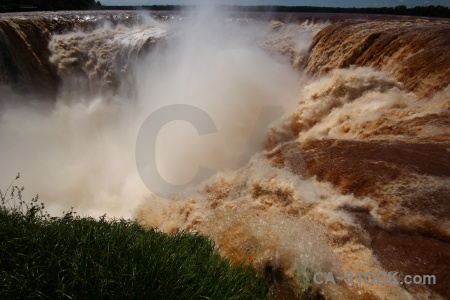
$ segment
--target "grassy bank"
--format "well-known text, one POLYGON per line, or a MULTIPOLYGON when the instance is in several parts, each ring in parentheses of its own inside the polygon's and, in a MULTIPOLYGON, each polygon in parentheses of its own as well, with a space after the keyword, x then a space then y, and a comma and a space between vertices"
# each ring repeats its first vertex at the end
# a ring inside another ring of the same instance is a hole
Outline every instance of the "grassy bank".
POLYGON ((145 230, 134 222, 126 220, 81 218, 70 212, 59 218, 53 218, 45 214, 43 205, 39 204, 36 197, 30 204, 22 201, 19 187, 11 186, 6 195, 1 194, 2 201, 0 212, 0 299, 48 298, 101 299, 122 298, 143 299, 264 299, 267 294, 267 284, 250 269, 241 266, 232 267, 228 261, 219 256, 210 240, 197 234, 179 232, 169 235, 153 230, 145 230))

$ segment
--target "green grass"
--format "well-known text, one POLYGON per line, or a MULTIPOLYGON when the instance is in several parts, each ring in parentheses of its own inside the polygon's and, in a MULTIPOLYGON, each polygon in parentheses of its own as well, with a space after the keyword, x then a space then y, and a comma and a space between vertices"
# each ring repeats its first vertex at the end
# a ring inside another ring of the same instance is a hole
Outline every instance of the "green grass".
POLYGON ((16 186, 9 186, 6 194, 11 190, 7 201, 5 194, 0 194, 2 202, 0 209, 0 299, 50 298, 87 299, 265 299, 268 291, 267 283, 253 272, 251 268, 242 266, 232 267, 229 261, 219 256, 211 240, 198 234, 181 232, 169 235, 153 230, 145 230, 135 222, 121 219, 108 219, 104 217, 99 220, 78 217, 72 211, 59 218, 51 217, 44 213, 44 207, 34 198, 31 203, 22 202, 21 189, 16 186))

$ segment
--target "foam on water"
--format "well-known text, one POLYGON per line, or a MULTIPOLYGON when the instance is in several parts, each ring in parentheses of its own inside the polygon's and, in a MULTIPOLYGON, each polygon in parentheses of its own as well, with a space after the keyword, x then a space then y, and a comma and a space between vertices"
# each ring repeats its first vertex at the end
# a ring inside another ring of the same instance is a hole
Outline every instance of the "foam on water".
MULTIPOLYGON (((315 285, 311 278, 315 271, 343 274, 348 271, 387 272, 393 264, 403 275, 412 271, 410 265, 395 265, 396 255, 384 253, 379 237, 390 243, 411 239, 413 243, 426 245, 438 257, 425 259, 421 271, 434 266, 442 280, 449 271, 445 264, 450 231, 448 198, 450 170, 448 160, 450 91, 445 63, 431 72, 426 64, 412 62, 426 59, 421 52, 448 58, 447 43, 437 43, 448 24, 444 21, 419 20, 421 25, 415 36, 415 22, 385 21, 329 23, 269 21, 230 17, 209 9, 187 13, 181 17, 152 19, 144 14, 102 15, 64 14, 57 18, 51 14, 26 19, 0 20, 0 44, 5 45, 0 57, 1 74, 0 161, 0 183, 6 187, 17 172, 21 172, 27 199, 38 192, 50 213, 57 215, 73 206, 80 215, 136 217, 145 227, 156 227, 168 233, 181 229, 202 232, 215 241, 221 253, 237 263, 243 260, 268 277, 273 294, 294 296, 307 291, 315 291, 333 299, 441 297, 446 286, 429 287, 357 284, 315 285), (178 193, 154 193, 146 187, 136 168, 136 143, 143 123, 149 115, 170 104, 185 104, 201 109, 209 115, 218 129, 215 133, 200 136, 192 124, 179 120, 167 123, 158 133, 154 160, 163 179, 172 184, 190 183, 201 165, 216 171, 215 175, 178 193), (416 87, 417 76, 409 76, 408 68, 414 66, 426 79, 416 87), (54 96, 36 92, 41 85, 43 89, 54 89, 54 96), (398 36, 412 39, 410 47, 397 40, 398 36), (45 34, 39 39, 33 28, 40 28, 45 34), (15 54, 14 47, 21 45, 25 51, 15 54), (28 93, 19 92, 21 86, 29 86, 28 93), (48 85, 41 84, 42 78, 52 79, 48 85), (390 52, 379 45, 392 45, 390 52), (28 70, 21 61, 30 61, 28 70)), ((420 258, 412 255, 406 258, 413 263, 420 258)))

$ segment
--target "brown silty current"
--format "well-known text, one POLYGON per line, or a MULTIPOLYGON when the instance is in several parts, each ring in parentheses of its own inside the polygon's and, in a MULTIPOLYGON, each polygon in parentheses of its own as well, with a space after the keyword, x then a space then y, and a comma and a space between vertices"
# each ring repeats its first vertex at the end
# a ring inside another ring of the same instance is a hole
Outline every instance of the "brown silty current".
MULTIPOLYGON (((222 172, 194 190, 166 197, 149 196, 134 214, 143 224, 169 232, 179 229, 194 230, 210 236, 216 243, 221 253, 237 263, 243 260, 268 277, 272 292, 282 299, 292 299, 309 290, 331 299, 446 299, 450 293, 450 21, 438 19, 336 15, 275 15, 268 18, 249 16, 270 22, 268 34, 254 42, 273 55, 285 55, 305 82, 299 96, 297 109, 269 128, 264 149, 239 170, 222 172), (335 273, 397 271, 401 275, 436 275, 437 285, 382 285, 355 284, 317 285, 312 282, 312 274, 317 271, 335 273), (307 26, 313 39, 309 48, 296 45, 298 31, 307 26)), ((137 21, 134 13, 121 12, 118 20, 110 13, 97 14, 95 18, 74 17, 72 13, 42 18, 36 15, 14 20, 0 17, 0 83, 19 89, 25 85, 30 93, 57 95, 74 92, 73 87, 84 86, 87 94, 114 93, 123 83, 135 81, 131 64, 166 36, 150 36, 131 48, 121 48, 120 43, 105 46, 101 39, 119 41, 128 31, 127 26, 137 21), (94 30, 104 17, 124 27, 108 33, 94 30), (75 85, 65 83, 74 74, 78 74, 75 85)))
MULTIPOLYGON (((437 285, 401 285, 400 289, 378 285, 319 287, 321 293, 330 298, 379 298, 383 299, 436 298, 449 296, 450 210, 449 202, 450 150, 449 112, 450 25, 447 21, 422 19, 365 22, 347 21, 329 25, 316 34, 303 68, 318 80, 304 89, 298 110, 270 131, 267 149, 261 160, 267 159, 273 167, 302 178, 312 178, 319 183, 326 183, 338 194, 351 196, 344 200, 332 198, 324 193, 318 201, 308 201, 307 195, 300 195, 279 175, 270 175, 265 179, 247 175, 257 162, 250 163, 244 171, 231 179, 221 179, 206 187, 203 196, 183 205, 176 203, 167 210, 169 231, 183 223, 185 227, 210 234, 221 248, 222 253, 237 262, 241 259, 279 270, 282 280, 295 286, 295 261, 305 259, 280 241, 279 232, 276 238, 251 236, 248 221, 223 221, 216 214, 241 214, 244 220, 255 214, 255 223, 272 215, 281 220, 319 224, 325 228, 328 247, 339 256, 341 270, 362 271, 373 270, 398 271, 400 280, 405 275, 436 275, 437 285), (221 222, 234 224, 220 229, 221 222), (211 210, 213 217, 204 217, 211 210), (245 184, 241 182, 243 177, 248 178, 245 184)), ((306 243, 309 233, 293 231, 306 243)), ((144 207, 137 215, 148 221, 144 207)), ((283 44, 280 51, 293 57, 283 44)), ((290 298, 293 294, 278 294, 290 298)), ((298 228, 306 225, 291 225, 298 228)))
MULTIPOLYGON (((343 205, 341 209, 352 215, 357 222, 370 236, 370 246, 375 256, 385 269, 398 271, 402 274, 436 274, 438 284, 426 286, 443 297, 450 295, 449 241, 450 199, 449 177, 450 173, 450 96, 448 92, 450 73, 450 28, 448 22, 435 20, 418 19, 409 21, 364 22, 346 21, 330 25, 318 33, 314 38, 305 70, 317 76, 335 69, 362 66, 368 66, 387 72, 399 82, 402 90, 414 92, 414 101, 427 103, 418 106, 428 106, 434 97, 440 99, 440 109, 434 112, 424 108, 415 118, 410 105, 407 110, 408 118, 403 119, 395 112, 398 108, 383 112, 382 117, 358 125, 358 134, 349 139, 336 139, 331 137, 319 139, 300 137, 309 130, 297 125, 302 122, 299 115, 293 114, 289 120, 292 131, 300 136, 299 141, 287 143, 268 155, 274 165, 282 167, 289 162, 280 154, 293 146, 302 156, 309 174, 322 182, 329 182, 343 194, 353 194, 357 200, 367 197, 375 201, 376 208, 355 203, 343 205), (430 125, 438 127, 424 135, 419 133, 430 125)), ((331 93, 340 98, 353 87, 334 85, 331 93)), ((339 129, 343 135, 356 128, 341 124, 351 117, 342 116, 336 126, 343 126, 339 129)), ((314 97, 323 97, 320 90, 314 97)), ((353 98, 362 97, 360 93, 353 98)), ((405 287, 414 291, 414 287, 405 287)))
MULTIPOLYGON (((105 35, 94 31, 99 27, 107 25, 129 27, 142 22, 137 14, 132 12, 81 12, 46 12, 17 14, 13 13, 0 14, 0 84, 8 86, 21 93, 38 95, 42 98, 54 98, 63 89, 64 77, 72 76, 80 79, 78 88, 87 89, 92 94, 97 94, 108 91, 116 93, 119 83, 119 78, 123 73, 130 74, 129 65, 133 62, 128 60, 132 57, 138 57, 139 52, 148 51, 154 39, 143 40, 141 45, 132 49, 122 49, 115 45, 108 45, 107 40, 114 38, 113 34, 105 35), (62 40, 51 39, 55 36, 61 36, 62 40), (54 53, 60 54, 51 58, 54 53)), ((154 18, 163 18, 156 14, 154 18)))

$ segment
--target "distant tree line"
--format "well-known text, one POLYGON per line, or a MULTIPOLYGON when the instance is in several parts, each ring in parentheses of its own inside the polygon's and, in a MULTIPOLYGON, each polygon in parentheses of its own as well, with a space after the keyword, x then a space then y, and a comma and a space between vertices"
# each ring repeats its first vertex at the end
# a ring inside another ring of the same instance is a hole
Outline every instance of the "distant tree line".
POLYGON ((400 6, 392 7, 368 8, 347 8, 325 7, 291 7, 273 6, 268 9, 268 7, 256 7, 256 11, 265 11, 267 10, 277 12, 309 12, 332 13, 346 13, 369 14, 398 15, 422 16, 435 17, 439 17, 450 18, 450 9, 446 7, 442 6, 417 6, 413 8, 408 8, 404 5, 400 6))
MULTIPOLYGON (((255 12, 300 12, 323 13, 346 13, 369 14, 396 15, 424 16, 435 17, 450 18, 450 8, 443 6, 419 6, 412 8, 408 8, 404 5, 393 7, 367 8, 347 8, 325 7, 297 6, 235 6, 223 5, 222 9, 230 11, 255 12)), ((164 5, 142 6, 102 6, 100 1, 90 0, 2 0, 0 6, 0 12, 32 10, 84 10, 91 9, 114 10, 133 10, 140 9, 158 11, 175 11, 185 9, 187 6, 179 5, 164 5)))
MULTIPOLYGON (((443 6, 419 6, 412 8, 408 8, 404 5, 393 7, 367 8, 347 8, 325 7, 299 6, 227 6, 222 6, 223 10, 231 11, 254 12, 300 12, 323 13, 345 13, 368 14, 397 15, 422 16, 435 17, 450 18, 450 8, 443 6)), ((101 9, 110 10, 132 10, 139 9, 159 11, 175 11, 185 9, 187 6, 173 5, 154 5, 152 6, 102 6, 101 9)))
POLYGON ((0 3, 0 12, 32 11, 65 10, 77 10, 100 9, 102 4, 99 1, 91 0, 2 0, 0 3))

